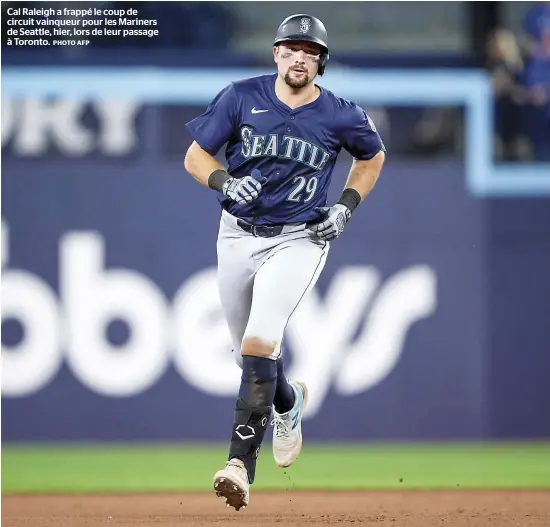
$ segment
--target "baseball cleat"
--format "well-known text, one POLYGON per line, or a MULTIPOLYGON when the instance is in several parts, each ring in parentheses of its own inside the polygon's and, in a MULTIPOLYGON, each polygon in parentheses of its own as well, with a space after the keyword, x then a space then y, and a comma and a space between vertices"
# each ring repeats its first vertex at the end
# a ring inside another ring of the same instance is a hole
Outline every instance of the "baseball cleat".
POLYGON ((295 403, 293 408, 284 414, 279 414, 273 409, 274 418, 272 422, 274 427, 273 434, 273 456, 277 465, 282 468, 289 467, 297 459, 302 447, 302 437, 301 424, 303 411, 307 404, 308 393, 305 383, 289 381, 296 394, 295 403))
POLYGON ((243 462, 238 459, 232 459, 227 462, 225 469, 219 470, 214 476, 213 486, 217 496, 226 498, 226 507, 234 507, 236 511, 246 507, 249 502, 249 486, 248 474, 243 462))

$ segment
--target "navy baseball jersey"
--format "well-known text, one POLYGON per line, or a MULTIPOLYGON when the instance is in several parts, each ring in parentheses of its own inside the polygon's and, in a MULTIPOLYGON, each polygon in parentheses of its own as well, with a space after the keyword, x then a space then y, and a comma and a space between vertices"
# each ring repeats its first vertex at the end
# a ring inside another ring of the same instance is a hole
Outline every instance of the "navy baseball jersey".
POLYGON ((369 160, 385 147, 372 122, 363 109, 354 103, 341 98, 320 86, 321 94, 315 101, 292 110, 275 95, 276 74, 256 77, 232 83, 219 93, 204 113, 186 125, 193 138, 203 150, 214 156, 227 142, 226 155, 229 175, 239 178, 249 175, 257 168, 267 180, 258 198, 249 204, 240 205, 220 195, 219 199, 223 208, 233 215, 258 225, 310 222, 322 219, 315 208, 326 206, 327 194, 336 160, 341 148, 345 149, 357 160, 369 160))

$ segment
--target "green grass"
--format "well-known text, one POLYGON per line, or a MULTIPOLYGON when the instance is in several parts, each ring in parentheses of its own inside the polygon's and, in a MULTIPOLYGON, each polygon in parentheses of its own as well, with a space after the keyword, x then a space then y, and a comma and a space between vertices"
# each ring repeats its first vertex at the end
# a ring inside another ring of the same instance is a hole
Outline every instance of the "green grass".
MULTIPOLYGON (((309 443, 294 466, 286 470, 275 467, 270 451, 271 445, 266 443, 259 460, 255 489, 405 489, 464 488, 550 488, 550 444, 454 445, 399 444, 395 445, 313 445, 309 443)), ((2 447, 2 493, 79 493, 197 491, 210 490, 212 474, 222 466, 226 455, 226 446, 175 446, 165 445, 153 446, 45 445, 7 446, 2 447)))

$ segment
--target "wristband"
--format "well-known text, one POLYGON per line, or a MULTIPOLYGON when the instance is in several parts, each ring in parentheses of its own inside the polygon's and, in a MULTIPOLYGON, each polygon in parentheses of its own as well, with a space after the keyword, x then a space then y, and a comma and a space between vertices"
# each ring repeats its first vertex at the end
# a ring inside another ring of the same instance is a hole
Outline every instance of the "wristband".
POLYGON ((224 184, 230 179, 232 178, 229 173, 222 169, 218 169, 211 174, 208 179, 208 184, 209 188, 222 192, 224 184))
POLYGON ((346 188, 343 192, 340 198, 337 203, 341 204, 345 206, 352 212, 354 211, 356 207, 360 204, 361 200, 361 196, 355 189, 351 188, 346 188))

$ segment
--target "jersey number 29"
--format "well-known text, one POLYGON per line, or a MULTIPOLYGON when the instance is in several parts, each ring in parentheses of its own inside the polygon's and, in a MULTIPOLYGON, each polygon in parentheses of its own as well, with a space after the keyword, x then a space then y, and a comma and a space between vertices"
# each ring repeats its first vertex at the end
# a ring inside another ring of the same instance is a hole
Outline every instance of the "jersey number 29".
POLYGON ((298 176, 294 178, 293 183, 297 183, 296 187, 292 191, 289 195, 287 199, 288 201, 299 202, 307 202, 311 200, 315 194, 317 189, 318 181, 317 177, 313 177, 308 180, 306 185, 306 178, 302 176, 298 176), (301 199, 305 196, 305 199, 301 199))

